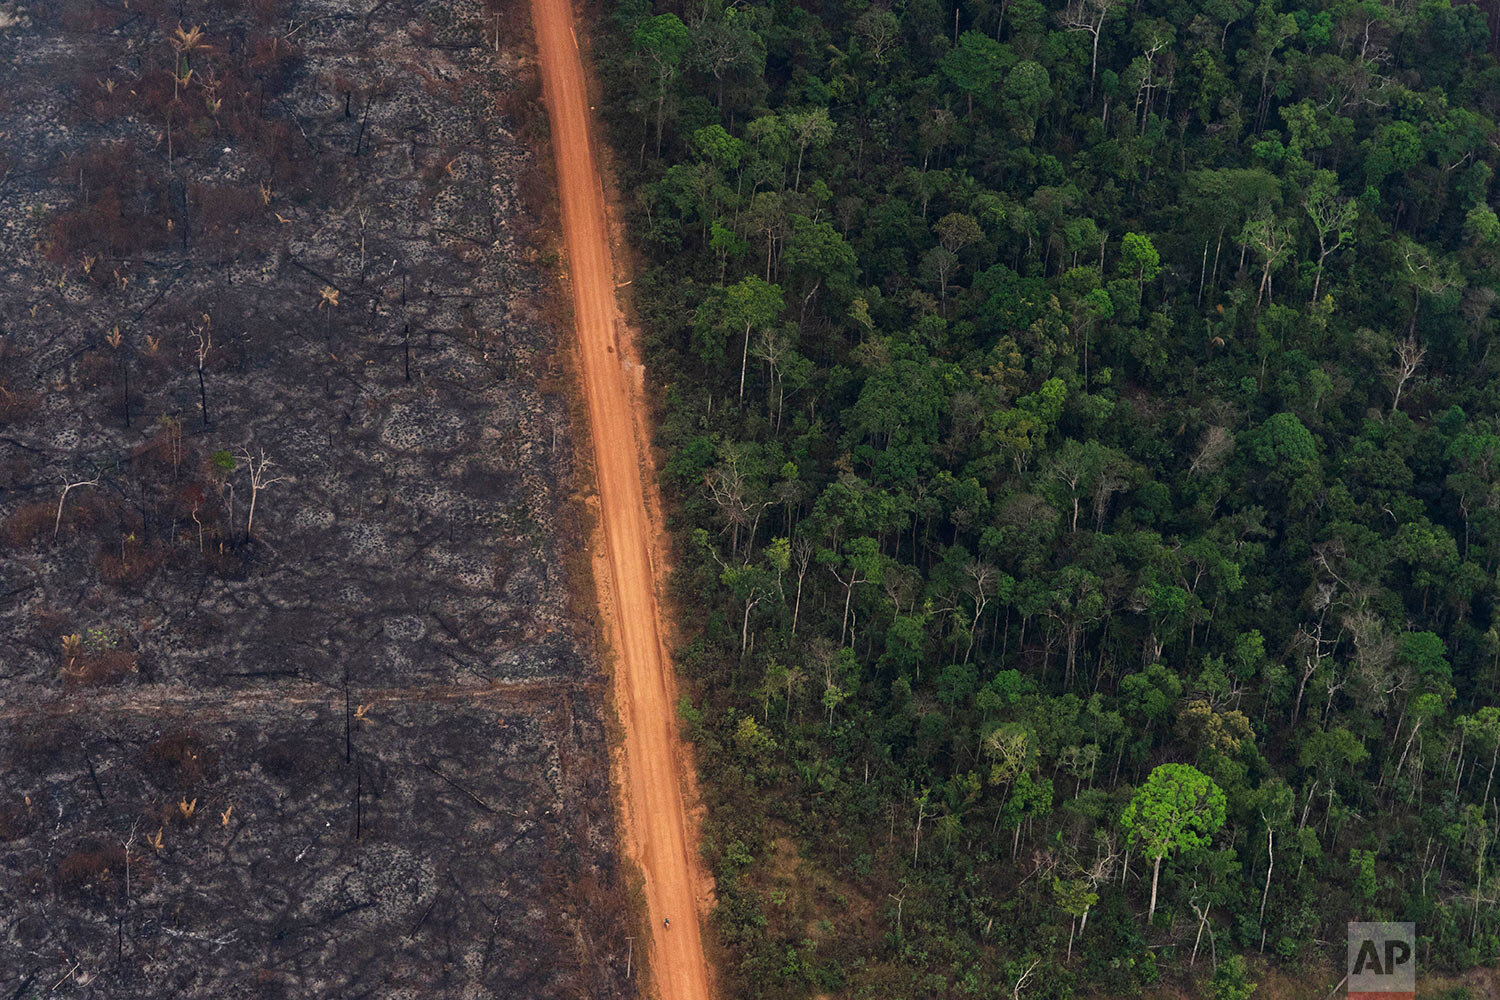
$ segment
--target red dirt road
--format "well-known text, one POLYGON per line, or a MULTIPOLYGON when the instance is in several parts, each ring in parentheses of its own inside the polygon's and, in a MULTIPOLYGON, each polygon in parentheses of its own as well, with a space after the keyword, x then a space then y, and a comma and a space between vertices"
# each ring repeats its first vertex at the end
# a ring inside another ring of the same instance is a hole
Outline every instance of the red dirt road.
POLYGON ((698 901, 702 880, 683 796, 683 756, 676 725, 671 668, 663 646, 652 558, 653 534, 642 479, 651 458, 636 430, 638 424, 616 331, 621 329, 601 176, 592 147, 586 77, 575 38, 570 0, 532 0, 532 10, 556 164, 580 358, 581 380, 591 424, 608 572, 597 583, 612 607, 609 615, 614 661, 614 701, 624 729, 623 761, 617 774, 625 809, 623 835, 627 852, 643 871, 651 934, 650 964, 661 1000, 708 1000, 710 979, 700 936, 698 901))

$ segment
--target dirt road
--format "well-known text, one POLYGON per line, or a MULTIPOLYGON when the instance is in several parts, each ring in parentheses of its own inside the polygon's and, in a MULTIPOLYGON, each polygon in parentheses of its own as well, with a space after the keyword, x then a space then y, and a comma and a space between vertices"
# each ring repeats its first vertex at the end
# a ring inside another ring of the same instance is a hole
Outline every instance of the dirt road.
POLYGON ((651 555, 653 538, 642 481, 650 456, 636 429, 638 425, 616 332, 621 331, 601 175, 593 152, 586 77, 577 45, 570 0, 531 0, 555 156, 578 339, 582 382, 592 429, 609 579, 598 582, 611 605, 615 704, 624 729, 623 765, 619 780, 624 793, 626 850, 643 871, 652 937, 651 966, 661 1000, 707 1000, 710 979, 700 936, 697 907, 701 876, 682 791, 682 762, 669 662, 664 651, 651 555))

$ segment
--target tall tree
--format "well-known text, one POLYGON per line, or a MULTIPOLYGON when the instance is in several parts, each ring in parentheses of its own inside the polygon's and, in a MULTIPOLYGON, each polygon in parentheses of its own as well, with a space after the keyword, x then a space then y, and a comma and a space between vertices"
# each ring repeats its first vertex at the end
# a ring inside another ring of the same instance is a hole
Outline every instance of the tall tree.
POLYGON ((633 40, 636 51, 651 68, 655 79, 657 93, 656 138, 656 153, 659 158, 662 149, 665 107, 671 81, 678 74, 692 38, 687 28, 676 14, 664 13, 646 19, 637 26, 633 40))
POLYGON ((1157 902, 1159 877, 1162 861, 1173 853, 1207 846, 1224 822, 1226 814, 1226 797, 1214 781, 1192 766, 1181 764, 1163 764, 1153 769, 1146 782, 1134 795, 1121 817, 1129 842, 1140 845, 1154 866, 1147 924, 1152 921, 1157 902))

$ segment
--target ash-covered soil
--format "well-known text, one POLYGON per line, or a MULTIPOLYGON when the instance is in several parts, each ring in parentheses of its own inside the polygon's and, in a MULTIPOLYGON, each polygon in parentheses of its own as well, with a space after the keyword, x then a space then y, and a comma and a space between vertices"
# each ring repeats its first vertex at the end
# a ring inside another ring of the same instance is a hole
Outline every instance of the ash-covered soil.
POLYGON ((556 326, 548 317, 545 168, 530 150, 546 129, 526 51, 526 9, 488 0, 0 0, 0 997, 606 997, 627 995, 625 895, 614 851, 603 714, 606 688, 592 647, 583 534, 556 326))
POLYGON ((6 995, 43 996, 77 961, 79 968, 55 995, 129 997, 531 997, 612 995, 608 942, 594 941, 588 925, 615 902, 599 871, 607 822, 589 804, 608 800, 607 776, 581 747, 603 739, 592 695, 555 686, 522 694, 505 688, 449 700, 401 691, 370 695, 344 744, 344 705, 323 690, 279 690, 274 698, 237 696, 209 706, 199 698, 145 706, 153 692, 56 715, 27 711, 0 741, 12 784, 31 791, 0 809, 0 836, 4 837, 6 995))

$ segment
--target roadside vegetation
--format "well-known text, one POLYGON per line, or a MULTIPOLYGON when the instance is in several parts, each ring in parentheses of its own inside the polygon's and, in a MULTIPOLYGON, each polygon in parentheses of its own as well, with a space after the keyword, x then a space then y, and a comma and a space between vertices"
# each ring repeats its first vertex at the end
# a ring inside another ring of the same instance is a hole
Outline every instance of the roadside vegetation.
POLYGON ((638 267, 633 297, 660 392, 659 429, 685 621, 683 716, 700 750, 725 981, 737 996, 1011 997, 1128 996, 1159 983, 1243 998, 1259 969, 1314 983, 1341 960, 1347 919, 1416 920, 1422 967, 1461 972, 1499 955, 1500 639, 1495 613, 1500 546, 1500 357, 1494 349, 1500 232, 1494 205, 1500 84, 1495 5, 1248 0, 793 4, 624 1, 602 7, 596 46, 638 267))

